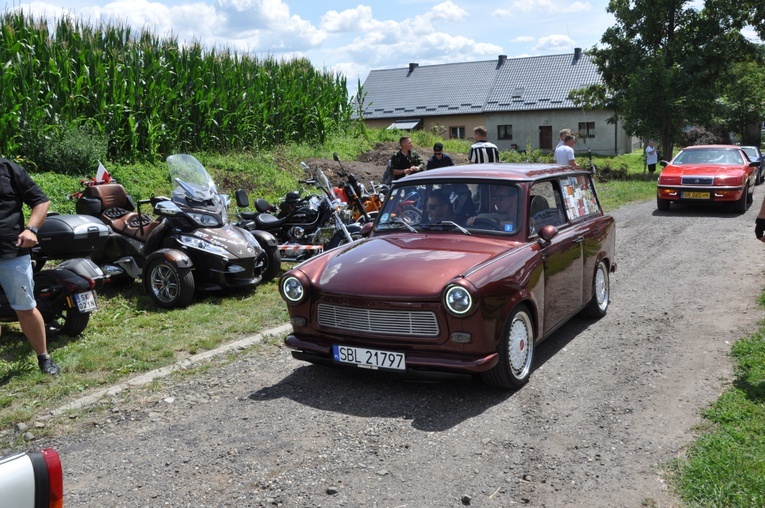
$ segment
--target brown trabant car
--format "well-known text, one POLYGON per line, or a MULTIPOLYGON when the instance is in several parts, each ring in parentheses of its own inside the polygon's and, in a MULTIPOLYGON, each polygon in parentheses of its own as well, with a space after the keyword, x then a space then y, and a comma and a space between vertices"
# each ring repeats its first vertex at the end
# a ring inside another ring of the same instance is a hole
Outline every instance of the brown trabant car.
POLYGON ((293 331, 284 340, 295 358, 310 362, 388 371, 405 375, 431 375, 445 373, 479 374, 486 383, 506 390, 523 386, 529 378, 536 346, 580 311, 597 318, 606 315, 610 294, 610 274, 615 271, 615 219, 603 213, 589 172, 555 165, 497 163, 450 167, 414 174, 394 182, 366 238, 334 249, 294 267, 280 278, 280 292, 287 304, 293 331))

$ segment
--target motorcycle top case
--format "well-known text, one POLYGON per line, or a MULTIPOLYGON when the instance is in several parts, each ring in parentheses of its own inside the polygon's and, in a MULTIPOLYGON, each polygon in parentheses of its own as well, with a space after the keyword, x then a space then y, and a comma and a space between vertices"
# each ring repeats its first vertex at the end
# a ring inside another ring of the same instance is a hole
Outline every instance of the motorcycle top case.
POLYGON ((85 215, 60 215, 54 214, 47 216, 38 234, 38 239, 41 251, 48 257, 83 257, 88 256, 94 251, 102 249, 109 240, 109 227, 99 220, 93 217, 85 215))

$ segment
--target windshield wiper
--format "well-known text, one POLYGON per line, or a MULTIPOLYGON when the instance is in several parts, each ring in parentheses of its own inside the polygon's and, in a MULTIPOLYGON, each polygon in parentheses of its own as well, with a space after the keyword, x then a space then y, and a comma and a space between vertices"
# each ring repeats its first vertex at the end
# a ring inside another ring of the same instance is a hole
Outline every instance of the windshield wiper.
POLYGON ((417 230, 406 221, 398 217, 393 217, 391 220, 385 223, 378 224, 378 227, 384 226, 403 225, 413 233, 417 233, 417 230))
POLYGON ((437 228, 449 229, 456 228, 462 233, 466 235, 471 235, 471 232, 458 224, 452 221, 440 221, 431 223, 423 224, 420 226, 424 229, 437 228))

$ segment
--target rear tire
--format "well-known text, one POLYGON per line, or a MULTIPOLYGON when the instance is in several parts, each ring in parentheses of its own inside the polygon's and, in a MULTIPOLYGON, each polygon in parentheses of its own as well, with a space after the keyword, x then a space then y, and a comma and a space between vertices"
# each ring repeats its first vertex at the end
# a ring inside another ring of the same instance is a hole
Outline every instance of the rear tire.
POLYGON ((156 258, 146 267, 143 278, 146 291, 155 303, 160 307, 170 309, 187 307, 193 299, 195 287, 193 276, 190 269, 179 268, 176 264, 164 258, 156 258))
POLYGON ((610 280, 608 268, 604 261, 600 261, 596 269, 593 280, 593 295, 591 300, 585 308, 583 312, 586 316, 593 318, 601 318, 605 316, 608 310, 610 295, 610 280))
POLYGON ((73 337, 80 335, 88 325, 90 313, 82 313, 76 308, 64 309, 60 317, 45 324, 48 331, 54 334, 64 334, 73 337))
POLYGON ((518 305, 510 315, 503 329, 498 351, 499 357, 498 363, 490 370, 481 374, 481 378, 486 384, 503 389, 518 389, 527 383, 531 372, 535 345, 534 329, 529 311, 525 305, 518 305))
POLYGON ((261 277, 262 277, 261 284, 266 283, 274 279, 279 274, 281 267, 281 255, 277 245, 271 246, 267 245, 265 242, 261 243, 259 239, 260 246, 264 251, 263 256, 264 268, 261 277))

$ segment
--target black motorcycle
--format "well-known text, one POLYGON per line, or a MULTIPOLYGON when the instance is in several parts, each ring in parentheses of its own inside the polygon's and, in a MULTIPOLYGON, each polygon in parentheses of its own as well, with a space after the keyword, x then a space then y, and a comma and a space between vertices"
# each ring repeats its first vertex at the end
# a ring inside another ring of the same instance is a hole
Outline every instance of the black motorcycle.
MULTIPOLYGON (((263 199, 257 199, 255 203, 255 212, 241 210, 249 206, 249 199, 246 193, 241 189, 235 192, 237 204, 240 208, 238 225, 252 232, 261 231, 272 233, 278 241, 278 247, 282 261, 299 262, 324 251, 361 238, 360 224, 350 224, 350 215, 346 204, 334 195, 328 180, 322 171, 317 169, 317 179, 311 178, 300 182, 318 188, 320 192, 302 196, 296 191, 289 192, 278 206, 273 206, 263 199)), ((305 163, 300 164, 310 175, 310 169, 305 163)))
POLYGON ((191 303, 195 292, 253 286, 275 276, 280 263, 271 255, 276 249, 266 250, 252 233, 228 222, 227 213, 227 196, 218 194, 214 183, 202 165, 192 155, 180 154, 166 158, 171 179, 176 185, 171 197, 155 197, 135 203, 119 183, 88 182, 77 198, 77 212, 97 217, 110 227, 109 240, 105 247, 92 253, 92 258, 115 281, 128 282, 141 277, 149 295, 158 306, 165 308, 185 307, 191 303), (151 204, 155 218, 141 212, 140 206, 151 204))
MULTIPOLYGON (((103 271, 89 259, 74 256, 85 256, 95 247, 104 242, 106 227, 97 223, 82 227, 83 220, 74 220, 76 227, 72 228, 72 220, 67 224, 67 217, 56 214, 49 214, 38 233, 39 244, 31 251, 33 266, 34 297, 48 332, 77 336, 87 327, 91 313, 97 309, 97 290, 101 288, 106 280, 103 271), (68 258, 53 268, 42 269, 48 260, 68 258)), ((14 322, 18 320, 15 312, 10 307, 5 293, 0 288, 0 322, 14 322)))

